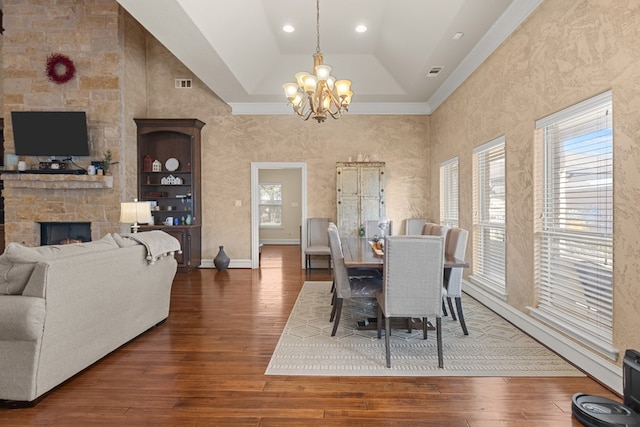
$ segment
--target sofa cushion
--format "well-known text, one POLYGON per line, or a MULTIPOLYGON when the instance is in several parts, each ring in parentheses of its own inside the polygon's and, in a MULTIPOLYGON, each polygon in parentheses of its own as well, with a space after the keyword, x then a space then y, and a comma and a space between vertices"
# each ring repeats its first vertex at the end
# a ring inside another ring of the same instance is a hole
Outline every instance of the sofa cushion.
POLYGON ((111 235, 107 234, 100 240, 84 243, 64 245, 54 245, 35 247, 27 247, 14 242, 9 243, 5 251, 0 257, 0 295, 18 295, 22 293, 35 267, 36 263, 50 259, 68 256, 76 254, 92 252, 98 252, 120 248, 111 235))

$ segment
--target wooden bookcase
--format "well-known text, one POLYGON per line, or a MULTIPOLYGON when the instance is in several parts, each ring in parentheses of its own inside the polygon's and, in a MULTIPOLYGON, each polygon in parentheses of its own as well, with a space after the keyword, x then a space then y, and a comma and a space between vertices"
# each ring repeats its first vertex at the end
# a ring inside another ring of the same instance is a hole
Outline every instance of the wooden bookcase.
POLYGON ((138 181, 138 197, 140 201, 152 201, 158 205, 151 210, 155 225, 141 226, 140 231, 159 229, 171 234, 181 242, 182 254, 176 254, 179 271, 184 272, 197 268, 201 262, 201 135, 201 130, 205 123, 197 119, 160 119, 134 118, 137 126, 138 181), (177 219, 177 224, 168 225, 168 218, 177 219))

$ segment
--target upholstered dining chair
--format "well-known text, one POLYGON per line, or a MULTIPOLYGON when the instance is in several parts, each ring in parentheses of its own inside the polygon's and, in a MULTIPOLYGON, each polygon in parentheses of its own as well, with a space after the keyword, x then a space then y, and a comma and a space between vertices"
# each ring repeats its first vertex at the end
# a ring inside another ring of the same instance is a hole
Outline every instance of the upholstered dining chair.
POLYGON ((405 220, 405 235, 421 235, 423 228, 425 224, 431 222, 427 219, 419 218, 410 218, 405 220))
POLYGON ((442 337, 442 303, 445 292, 443 285, 444 247, 444 236, 422 236, 390 236, 386 240, 384 259, 383 290, 377 295, 378 307, 378 338, 381 338, 382 319, 384 315, 386 357, 387 367, 391 367, 390 346, 390 319, 394 317, 411 318, 422 318, 423 330, 423 338, 427 338, 427 318, 431 317, 436 319, 438 366, 443 368, 442 337))
MULTIPOLYGON (((445 275, 444 284, 447 291, 447 300, 449 309, 453 320, 458 320, 462 328, 464 335, 469 335, 464 318, 463 313, 461 295, 462 297, 462 286, 463 268, 451 268, 449 272, 445 275), (452 298, 456 301, 457 319, 452 304, 452 298)), ((456 227, 450 229, 448 235, 448 239, 445 250, 445 254, 461 260, 465 258, 468 235, 468 230, 456 227)))
MULTIPOLYGON (((383 271, 379 269, 365 268, 355 267, 353 268, 347 268, 348 274, 350 278, 371 278, 382 279, 381 271, 383 271)), ((336 224, 332 222, 330 222, 327 230, 333 229, 338 236, 338 241, 340 244, 340 257, 344 258, 344 254, 341 241, 339 238, 339 230, 336 224)), ((335 303, 334 302, 335 296, 334 289, 335 291, 335 274, 330 292, 332 293, 332 299, 331 304, 335 303)))
POLYGON ((449 227, 443 225, 437 224, 435 224, 431 226, 428 236, 429 235, 438 236, 441 236, 445 238, 445 246, 448 235, 449 227))
MULTIPOLYGON (((366 220, 364 225, 365 229, 365 236, 367 239, 371 239, 376 235, 382 238, 382 230, 378 226, 378 219, 374 220, 366 220)), ((393 235, 392 231, 393 221, 388 221, 388 226, 384 234, 385 237, 393 235)))
POLYGON ((311 268, 311 263, 312 257, 323 256, 328 258, 328 268, 331 269, 331 253, 328 240, 327 231, 329 224, 329 218, 307 218, 307 246, 304 251, 305 255, 305 268, 308 272, 311 268))
POLYGON ((421 232, 422 235, 431 235, 431 230, 434 226, 438 225, 437 224, 429 222, 423 225, 421 232))
POLYGON ((340 320, 343 303, 344 299, 361 298, 374 298, 382 289, 382 277, 356 276, 350 277, 348 270, 344 263, 344 259, 341 247, 340 240, 337 228, 329 227, 327 231, 333 264, 334 270, 334 281, 333 304, 330 320, 334 322, 331 336, 335 336, 340 320))

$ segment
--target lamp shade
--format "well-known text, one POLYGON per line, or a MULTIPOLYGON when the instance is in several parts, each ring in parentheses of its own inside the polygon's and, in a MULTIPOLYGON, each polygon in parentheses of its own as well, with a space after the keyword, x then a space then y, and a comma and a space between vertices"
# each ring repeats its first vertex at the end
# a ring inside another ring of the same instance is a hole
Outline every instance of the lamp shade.
POLYGON ((121 210, 120 223, 143 223, 147 224, 151 222, 151 202, 140 202, 137 201, 133 202, 121 202, 121 210))

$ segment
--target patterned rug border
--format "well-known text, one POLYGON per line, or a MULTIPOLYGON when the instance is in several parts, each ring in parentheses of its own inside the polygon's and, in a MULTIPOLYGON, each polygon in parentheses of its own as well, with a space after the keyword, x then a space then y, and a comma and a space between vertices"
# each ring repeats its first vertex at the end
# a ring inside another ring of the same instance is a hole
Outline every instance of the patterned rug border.
POLYGON ((414 331, 411 335, 402 330, 393 330, 391 336, 391 367, 386 369, 384 339, 377 340, 377 331, 360 331, 355 328, 356 321, 374 316, 374 302, 369 300, 345 300, 339 329, 335 337, 330 336, 332 324, 329 320, 331 282, 305 282, 300 292, 264 375, 339 376, 487 376, 576 377, 584 374, 557 355, 467 295, 462 298, 470 336, 464 336, 458 322, 448 317, 443 318, 443 341, 444 369, 439 369, 437 365, 437 350, 434 330, 425 342, 422 338, 422 331, 414 331))

